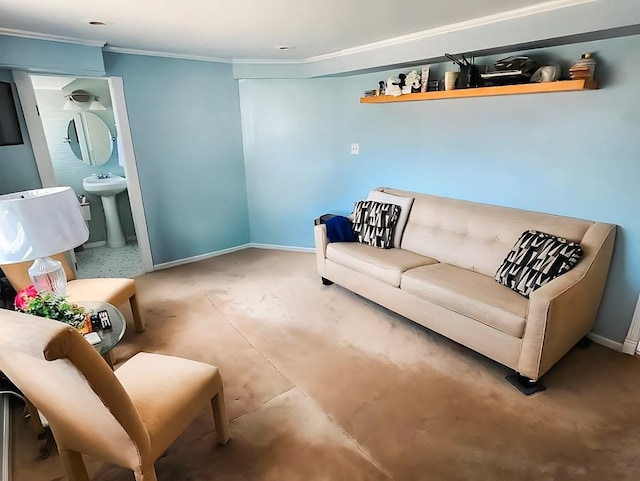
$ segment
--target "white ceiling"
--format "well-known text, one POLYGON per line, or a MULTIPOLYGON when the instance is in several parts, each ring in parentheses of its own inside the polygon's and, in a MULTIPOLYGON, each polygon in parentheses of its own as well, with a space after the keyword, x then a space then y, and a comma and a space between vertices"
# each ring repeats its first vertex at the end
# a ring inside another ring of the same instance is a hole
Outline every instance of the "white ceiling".
POLYGON ((105 43, 107 47, 216 59, 301 60, 471 20, 540 4, 563 4, 562 0, 403 0, 244 0, 232 2, 217 0, 113 0, 106 2, 79 0, 0 0, 0 33, 10 33, 14 30, 105 43), (283 45, 295 46, 295 50, 279 51, 274 47, 283 45), (106 22, 106 26, 90 26, 87 22, 96 20, 106 22))

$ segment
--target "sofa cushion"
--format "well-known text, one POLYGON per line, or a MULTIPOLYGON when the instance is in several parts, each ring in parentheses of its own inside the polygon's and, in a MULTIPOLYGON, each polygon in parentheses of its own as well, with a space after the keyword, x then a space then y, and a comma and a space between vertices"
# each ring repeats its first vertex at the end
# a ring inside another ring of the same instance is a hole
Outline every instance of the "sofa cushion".
POLYGON ((579 244, 548 234, 529 229, 521 235, 497 271, 494 279, 499 283, 510 288, 528 298, 530 293, 557 277, 567 272, 575 266, 582 256, 582 250, 579 244))
POLYGON ((401 289, 440 306, 476 320, 515 337, 522 338, 524 330, 528 308, 528 300, 515 292, 496 283, 492 277, 487 276, 447 264, 440 263, 416 268, 406 271, 402 276, 401 289))
POLYGON ((366 199, 385 203, 398 205, 400 209, 399 217, 394 230, 392 247, 400 248, 401 240, 409 215, 414 198, 394 195, 376 190, 372 190, 366 199))
POLYGON ((326 258, 335 263, 396 287, 400 286, 401 275, 405 270, 438 262, 434 259, 426 257, 400 249, 388 249, 384 250, 360 243, 332 243, 327 246, 326 258))
POLYGON ((373 201, 357 201, 354 208, 353 225, 353 230, 358 242, 377 247, 387 249, 392 247, 393 235, 394 229, 398 220, 400 211, 400 207, 395 204, 389 204, 373 201))
POLYGON ((529 229, 545 232, 577 242, 582 242, 584 236, 594 223, 590 221, 516 209, 445 198, 431 195, 385 188, 384 192, 415 198, 402 238, 401 248, 426 256, 437 259, 442 262, 493 277, 509 251, 523 232, 529 229))

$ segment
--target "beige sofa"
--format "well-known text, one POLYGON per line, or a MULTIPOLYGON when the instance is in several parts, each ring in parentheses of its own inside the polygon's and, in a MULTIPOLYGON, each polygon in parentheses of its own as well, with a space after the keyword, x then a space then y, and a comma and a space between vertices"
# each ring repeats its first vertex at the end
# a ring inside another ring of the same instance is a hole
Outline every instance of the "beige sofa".
POLYGON ((521 376, 536 381, 590 331, 595 321, 607 277, 615 239, 615 225, 452 199, 386 188, 375 189, 394 195, 415 198, 401 241, 400 248, 382 249, 355 242, 328 243, 325 224, 314 226, 318 273, 323 279, 336 283, 517 371, 521 376), (581 243, 583 257, 573 269, 534 291, 529 299, 495 281, 493 276, 520 235, 529 228, 581 243))

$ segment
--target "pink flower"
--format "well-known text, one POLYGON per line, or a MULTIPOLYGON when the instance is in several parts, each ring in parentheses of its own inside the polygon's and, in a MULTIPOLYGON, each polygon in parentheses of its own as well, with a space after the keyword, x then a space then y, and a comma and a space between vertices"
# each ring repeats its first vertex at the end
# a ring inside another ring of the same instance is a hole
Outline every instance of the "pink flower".
POLYGON ((36 297, 38 293, 36 289, 33 285, 29 285, 27 288, 23 289, 17 293, 14 303, 15 303, 15 306, 21 310, 25 310, 26 309, 31 298, 36 297))

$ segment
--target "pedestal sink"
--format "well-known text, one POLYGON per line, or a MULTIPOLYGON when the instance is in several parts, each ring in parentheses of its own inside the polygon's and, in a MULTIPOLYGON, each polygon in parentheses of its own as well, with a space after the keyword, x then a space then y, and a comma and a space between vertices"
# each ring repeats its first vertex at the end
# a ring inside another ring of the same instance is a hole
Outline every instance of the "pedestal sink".
POLYGON ((122 177, 113 175, 106 176, 100 175, 83 178, 83 186, 85 191, 100 196, 103 206, 106 225, 107 241, 107 245, 113 248, 122 247, 126 244, 126 240, 117 210, 116 201, 116 195, 126 190, 127 186, 126 179, 122 177))

